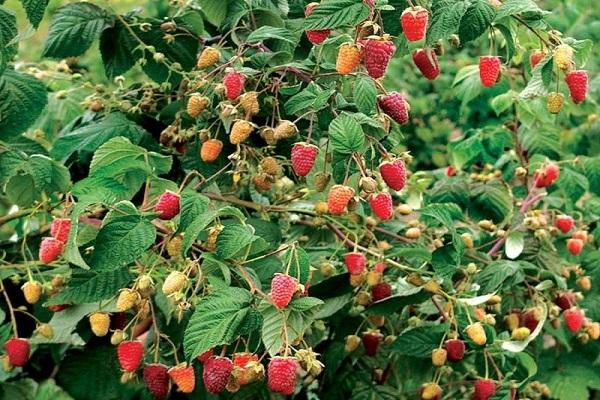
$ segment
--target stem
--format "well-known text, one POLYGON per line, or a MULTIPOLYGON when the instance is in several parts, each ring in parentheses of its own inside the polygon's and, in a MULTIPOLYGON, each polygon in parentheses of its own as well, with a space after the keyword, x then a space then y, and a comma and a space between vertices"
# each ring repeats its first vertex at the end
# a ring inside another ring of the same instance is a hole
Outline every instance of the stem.
POLYGON ((34 211, 35 211, 37 207, 35 208, 30 208, 19 210, 11 214, 6 215, 2 217, 0 217, 0 226, 1 226, 15 219, 17 219, 28 215, 34 211))
POLYGON ((15 337, 18 338, 18 330, 15 316, 13 307, 7 292, 5 288, 2 280, 0 280, 0 288, 2 292, 8 307, 12 325, 15 337))

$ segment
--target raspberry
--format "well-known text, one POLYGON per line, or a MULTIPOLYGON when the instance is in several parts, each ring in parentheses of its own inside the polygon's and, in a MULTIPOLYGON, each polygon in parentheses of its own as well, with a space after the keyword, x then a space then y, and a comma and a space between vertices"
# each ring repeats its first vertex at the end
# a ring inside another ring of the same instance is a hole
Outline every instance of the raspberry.
POLYGON ((462 360, 464 356, 465 350, 465 345, 463 341, 459 339, 449 339, 443 344, 447 352, 448 360, 453 362, 462 360))
POLYGON ((234 366, 232 374, 234 376, 235 380, 238 385, 245 385, 256 381, 264 377, 264 367, 260 364, 258 355, 250 353, 235 353, 233 356, 233 364, 234 366))
POLYGON ((292 167, 294 171, 298 176, 303 177, 309 173, 313 166, 317 157, 319 150, 317 146, 311 144, 305 143, 295 143, 292 148, 291 153, 291 161, 292 167))
POLYGON ((553 57, 555 63, 558 68, 565 72, 569 72, 574 67, 574 63, 572 59, 573 57, 573 48, 565 44, 557 46, 554 50, 553 57))
POLYGON ((536 187, 541 188, 549 186, 560 177, 560 170, 558 165, 550 163, 541 168, 534 173, 534 183, 536 187))
POLYGON ((273 303, 276 307, 280 309, 284 308, 288 305, 295 293, 297 289, 297 283, 296 279, 290 276, 278 273, 276 273, 273 278, 271 282, 271 292, 270 296, 273 303))
POLYGON ((53 329, 51 325, 47 323, 42 323, 37 327, 36 332, 46 338, 52 338, 54 333, 53 329))
POLYGON ((212 349, 210 349, 206 351, 197 356, 196 359, 202 363, 204 363, 213 356, 214 352, 214 350, 212 349))
POLYGON ((567 215, 560 215, 556 217, 555 221, 555 225, 560 231, 564 233, 568 233, 574 226, 574 222, 573 218, 567 215))
POLYGON ((224 390, 230 377, 233 367, 232 361, 230 359, 223 357, 219 357, 213 356, 204 363, 203 378, 204 386, 209 393, 218 394, 224 390))
POLYGON ((44 264, 48 264, 54 261, 62 254, 64 246, 63 242, 59 240, 52 237, 47 237, 42 240, 40 245, 39 252, 39 258, 44 264))
MULTIPOLYGON (((183 237, 181 235, 177 235, 168 240, 168 241, 166 245, 166 249, 169 256, 173 258, 176 258, 180 256, 183 237)), ((141 287, 137 287, 142 293, 141 287)))
POLYGON ((565 81, 569 89, 571 99, 575 104, 579 104, 585 100, 587 96, 588 86, 588 75, 587 71, 583 70, 576 70, 568 73, 565 77, 565 81))
POLYGON ((381 334, 379 330, 369 330, 362 334, 362 339, 363 345, 365 349, 365 355, 371 357, 375 356, 378 350, 379 346, 383 339, 383 335, 381 334))
POLYGON ((392 217, 394 212, 392 198, 390 194, 386 192, 379 192, 381 193, 374 194, 370 196, 369 203, 374 214, 382 220, 387 220, 392 217))
POLYGON ((478 379, 474 384, 474 395, 473 400, 487 400, 491 398, 496 392, 496 384, 493 380, 489 379, 478 379))
POLYGON ((574 306, 577 302, 577 297, 575 293, 568 291, 570 292, 565 292, 558 295, 555 299, 555 304, 561 308, 562 310, 566 310, 569 309, 574 306))
POLYGON ((478 322, 465 327, 465 332, 470 339, 477 345, 482 346, 486 344, 487 338, 486 333, 482 324, 478 322))
POLYGON ((222 82, 224 86, 225 92, 225 96, 230 100, 234 100, 238 98, 242 92, 244 87, 246 78, 242 73, 234 71, 226 73, 223 78, 222 82))
POLYGON ((109 314, 102 312, 96 312, 89 315, 89 320, 90 326, 92 331, 96 336, 101 337, 105 336, 108 332, 110 325, 110 318, 109 314))
POLYGON ((275 180, 273 176, 269 174, 263 173, 261 173, 253 177, 253 183, 256 189, 261 193, 263 193, 269 191, 273 186, 275 180))
MULTIPOLYGON (((319 44, 326 40, 331 33, 331 29, 324 29, 322 30, 306 30, 305 32, 308 39, 312 44, 319 44)), ((305 17, 309 16, 320 3, 312 2, 306 6, 304 11, 305 17)))
POLYGON ((179 271, 172 271, 167 277, 163 283, 162 288, 162 292, 167 296, 177 292, 184 288, 187 283, 187 276, 183 273, 179 271))
POLYGON ((260 162, 260 167, 263 172, 269 175, 273 176, 277 176, 280 172, 280 167, 277 161, 274 157, 264 157, 260 162))
POLYGON ((21 367, 27 364, 30 354, 30 348, 29 343, 27 339, 17 338, 13 338, 6 341, 4 345, 4 349, 8 357, 9 364, 16 367, 21 367))
POLYGON ((295 136, 298 130, 296 126, 292 121, 287 120, 283 120, 275 127, 274 134, 274 139, 278 140, 285 139, 295 136))
POLYGON ((144 348, 142 342, 136 341, 122 341, 117 348, 117 355, 120 366, 125 372, 133 372, 140 366, 144 356, 144 348))
POLYGON ((328 194, 328 198, 327 203, 329 212, 334 215, 341 215, 345 210, 350 200, 354 195, 354 189, 347 186, 341 185, 333 185, 328 194))
POLYGON ((252 92, 247 92, 241 95, 239 99, 239 103, 242 108, 248 116, 252 116, 257 114, 260 110, 258 99, 258 93, 254 91, 250 91, 252 92))
POLYGON ((140 300, 140 296, 138 292, 129 288, 125 288, 120 291, 116 303, 116 307, 117 311, 122 312, 127 311, 134 307, 135 304, 140 300))
POLYGON ((267 144, 267 145, 272 146, 276 145, 278 140, 279 139, 275 139, 275 131, 273 128, 269 127, 261 127, 259 131, 260 137, 264 139, 267 144))
POLYGON ((339 74, 344 75, 348 74, 354 71, 359 64, 361 60, 362 56, 362 52, 360 48, 353 43, 344 43, 339 47, 336 63, 336 70, 339 74))
POLYGON ((214 162, 219 156, 222 150, 223 144, 221 140, 215 139, 209 139, 203 143, 202 143, 200 151, 200 156, 202 160, 207 163, 214 162))
POLYGON ((167 396, 169 389, 169 380, 168 369, 165 365, 158 363, 148 364, 143 368, 143 378, 147 388, 152 395, 157 399, 162 399, 167 396))
POLYGON ((66 242, 68 238, 71 226, 71 221, 67 218, 57 218, 52 221, 51 228, 50 233, 51 231, 51 236, 58 240, 62 242, 66 242))
POLYGON ((391 296, 392 292, 392 289, 390 284, 386 282, 381 282, 376 285, 371 289, 372 291, 372 297, 373 301, 377 301, 382 300, 391 296))
POLYGON ((575 256, 580 254, 584 245, 584 242, 580 239, 572 238, 567 240, 567 249, 571 254, 575 256))
POLYGON ((218 49, 211 47, 205 47, 197 59, 197 68, 202 69, 209 67, 217 63, 220 57, 220 53, 218 49))
POLYGON ((518 341, 522 341, 526 339, 530 336, 531 332, 530 328, 524 327, 521 327, 514 329, 511 334, 511 339, 514 340, 518 341))
POLYGON ((155 207, 155 212, 159 213, 158 217, 163 220, 169 220, 179 214, 180 210, 180 196, 176 193, 169 190, 166 190, 159 198, 157 203, 155 207))
POLYGON ((410 42, 422 40, 425 36, 429 17, 428 11, 424 8, 420 6, 410 7, 404 10, 401 15, 401 19, 400 19, 403 32, 407 40, 410 42))
POLYGON ((526 327, 531 331, 535 330, 539 322, 543 317, 542 313, 539 308, 535 307, 524 312, 521 317, 522 325, 526 327))
POLYGON ((436 53, 430 49, 416 49, 412 54, 412 58, 414 63, 417 67, 423 76, 430 80, 435 80, 440 73, 440 68, 437 57, 436 53))
POLYGON ((381 261, 374 265, 374 271, 379 273, 383 273, 387 267, 387 265, 385 262, 381 261))
POLYGON ((396 49, 396 48, 392 41, 387 39, 387 37, 379 37, 381 38, 367 39, 363 40, 365 66, 370 77, 377 79, 384 76, 388 65, 396 49))
POLYGON ((420 389, 420 398, 423 400, 440 400, 442 395, 442 389, 437 383, 431 382, 423 385, 420 389))
POLYGON ((296 380, 296 373, 298 366, 296 359, 291 357, 273 357, 268 364, 268 387, 272 392, 279 393, 283 395, 292 395, 294 392, 296 380))
POLYGON ((573 232, 572 237, 572 238, 576 239, 580 239, 584 244, 588 242, 588 232, 584 230, 580 230, 573 232))
POLYGON ((345 254, 344 258, 344 262, 350 275, 359 275, 363 273, 366 267, 367 261, 365 255, 359 252, 350 252, 345 254))
POLYGON ((530 59, 529 57, 531 68, 533 69, 546 55, 545 51, 544 51, 540 49, 534 49, 530 54, 530 59))
POLYGON ((382 111, 390 117, 395 121, 400 124, 406 124, 409 120, 409 116, 410 106, 403 95, 397 92, 391 92, 386 95, 382 95, 378 97, 378 104, 382 111))
POLYGON ((584 320, 584 316, 583 311, 575 307, 563 311, 563 316, 568 330, 574 333, 578 332, 582 328, 584 320))
POLYGON ((395 159, 391 160, 386 160, 382 162, 379 166, 379 171, 386 185, 392 189, 397 191, 402 190, 405 185, 406 181, 406 168, 404 162, 400 159, 395 159))
POLYGON ((449 177, 454 176, 456 173, 456 168, 454 166, 450 165, 446 168, 445 173, 445 175, 449 177))
POLYGON ((317 172, 314 176, 314 180, 315 190, 319 192, 323 192, 327 187, 331 178, 331 174, 324 172, 317 172))
POLYGON ((479 60, 479 70, 480 80, 484 87, 490 87, 494 85, 497 81, 500 75, 501 62, 499 56, 481 56, 479 60))
POLYGON ((253 130, 253 126, 250 122, 243 120, 236 120, 232 126, 230 133, 229 139, 231 144, 238 145, 245 141, 249 137, 253 130))
POLYGON ((559 113, 562 108, 564 101, 564 95, 560 93, 556 92, 552 92, 548 94, 547 101, 547 110, 551 113, 555 114, 559 113))
POLYGON ((24 295, 26 301, 30 304, 36 304, 39 300, 41 296, 43 288, 39 282, 35 281, 27 281, 22 287, 22 291, 24 295))
POLYGON ((175 384, 180 392, 185 393, 190 393, 194 391, 195 385, 195 375, 193 367, 184 363, 180 365, 170 368, 167 372, 171 379, 175 384))
POLYGON ((432 351, 432 357, 431 355, 433 365, 439 367, 445 365, 445 364, 447 360, 447 352, 446 350, 441 348, 437 348, 432 351))
POLYGON ((187 105, 187 112, 192 118, 196 118, 205 110, 209 103, 209 99, 207 97, 196 94, 192 94, 189 99, 187 105))

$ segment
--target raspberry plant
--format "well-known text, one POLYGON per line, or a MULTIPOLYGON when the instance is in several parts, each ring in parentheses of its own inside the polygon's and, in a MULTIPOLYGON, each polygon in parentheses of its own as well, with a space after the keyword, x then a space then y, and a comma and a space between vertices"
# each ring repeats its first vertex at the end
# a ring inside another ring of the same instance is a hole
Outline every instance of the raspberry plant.
POLYGON ((202 398, 208 393, 234 399, 285 396, 318 399, 597 399, 600 379, 596 364, 600 351, 600 251, 598 247, 600 176, 595 109, 598 87, 592 50, 594 32, 569 27, 564 19, 596 12, 582 0, 569 6, 528 0, 324 0, 318 4, 295 0, 210 0, 155 2, 149 9, 124 12, 104 2, 73 2, 46 12, 48 1, 26 0, 0 5, 0 286, 0 336, 4 351, 0 387, 3 398, 40 398, 51 395, 66 399, 202 398), (17 48, 47 18, 50 22, 39 63, 23 60, 17 48), (104 68, 100 75, 94 65, 99 57, 104 68))

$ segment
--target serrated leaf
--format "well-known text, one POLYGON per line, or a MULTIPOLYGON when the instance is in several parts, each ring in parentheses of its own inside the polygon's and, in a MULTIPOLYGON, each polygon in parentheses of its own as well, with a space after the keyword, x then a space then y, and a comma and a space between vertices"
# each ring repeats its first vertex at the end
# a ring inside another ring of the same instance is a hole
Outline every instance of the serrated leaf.
POLYGON ((341 154, 349 154, 360 151, 363 149, 365 142, 365 135, 361 126, 352 116, 347 113, 343 112, 330 123, 329 128, 329 138, 334 151, 341 154))
POLYGON ((523 252, 524 246, 524 236, 521 232, 517 231, 513 231, 508 234, 506 240, 504 248, 506 256, 510 259, 516 259, 523 252))
POLYGON ((509 279, 515 275, 522 274, 521 267, 518 262, 505 260, 498 261, 495 261, 486 266, 484 269, 475 276, 475 282, 480 285, 480 292, 485 293, 491 293, 497 291, 505 281, 509 279))
POLYGON ((370 115, 374 112, 375 108, 377 93, 377 89, 373 80, 367 76, 361 75, 356 78, 355 84, 354 82, 353 98, 358 110, 365 114, 370 115))
POLYGON ((460 39, 462 45, 477 38, 483 34, 490 26, 496 14, 495 8, 486 0, 472 0, 471 3, 460 21, 460 24, 458 32, 460 39))
POLYGON ((397 295, 391 296, 383 300, 377 302, 368 307, 365 311, 365 315, 385 315, 383 316, 391 315, 395 313, 401 313, 404 308, 409 305, 422 303, 431 296, 417 287, 418 292, 407 295, 397 295))
POLYGON ((222 0, 218 1, 210 0, 198 0, 197 3, 198 3, 208 22, 217 27, 221 26, 226 17, 228 13, 229 4, 229 0, 222 0))
POLYGON ((21 0, 23 6, 26 12, 27 17, 34 28, 37 28, 42 20, 47 6, 50 0, 21 0))
POLYGON ((67 287, 61 290, 57 295, 50 297, 47 303, 48 305, 63 304, 78 304, 95 302, 107 299, 115 295, 121 288, 126 287, 132 278, 126 267, 114 270, 106 271, 98 273, 92 272, 84 272, 73 274, 67 287))
POLYGON ((406 330, 400 335, 392 345, 391 349, 405 355, 422 358, 431 357, 431 354, 434 349, 438 348, 441 341, 448 328, 448 324, 440 324, 438 325, 426 325, 406 330))
POLYGON ((479 185, 473 188, 471 193, 473 199, 472 206, 484 215, 495 221, 501 221, 507 216, 512 208, 512 201, 510 196, 506 189, 503 185, 491 183, 479 185))
POLYGON ((240 251, 250 245, 255 240, 256 236, 254 236, 253 231, 250 227, 239 224, 227 224, 218 236, 216 247, 218 256, 223 259, 235 257, 240 251))
POLYGON ((38 335, 34 336, 31 340, 31 344, 56 343, 62 343, 77 346, 84 346, 85 343, 78 333, 75 331, 79 322, 92 312, 98 310, 98 303, 88 303, 70 307, 64 310, 53 314, 49 322, 48 322, 52 328, 53 332, 53 336, 49 338, 38 335))
POLYGON ((257 29, 251 32, 246 41, 250 43, 263 41, 268 40, 280 40, 292 44, 296 44, 297 40, 295 36, 288 30, 284 28, 280 28, 271 26, 262 26, 257 29))
POLYGON ((544 15, 550 12, 542 10, 533 0, 507 0, 502 2, 501 6, 497 9, 496 20, 498 20, 513 15, 526 14, 527 19, 540 18, 544 15))
POLYGON ((131 56, 135 48, 138 44, 135 39, 119 20, 113 26, 108 28, 103 31, 100 37, 99 45, 105 72, 108 78, 113 78, 123 74, 132 68, 135 64, 135 58, 131 56))
POLYGON ((285 260, 284 264, 287 266, 286 271, 289 275, 295 277, 299 283, 304 284, 308 281, 310 270, 310 259, 308 255, 305 250, 298 246, 294 245, 289 249, 287 251, 284 258, 285 260))
POLYGON ((534 68, 532 72, 532 76, 527 85, 520 93, 520 98, 525 99, 533 97, 546 95, 548 92, 548 86, 550 83, 552 76, 552 55, 548 53, 534 68))
POLYGON ((318 30, 321 29, 332 29, 347 25, 354 26, 368 17, 369 13, 369 8, 362 2, 358 2, 354 0, 326 0, 320 3, 304 21, 304 29, 318 30))
POLYGON ((287 309, 282 311, 265 301, 259 304, 259 310, 263 317, 262 336, 262 341, 267 352, 273 357, 278 354, 284 343, 291 343, 299 337, 301 337, 306 329, 311 325, 314 319, 314 313, 311 309, 305 312, 300 312, 287 309))
POLYGON ((439 0, 435 0, 432 5, 432 12, 431 23, 427 31, 427 44, 431 45, 439 40, 448 38, 452 34, 457 33, 462 17, 466 12, 469 5, 469 1, 439 0))
POLYGON ((284 105, 287 114, 297 115, 301 113, 305 113, 307 109, 319 110, 325 106, 330 96, 336 92, 332 89, 326 90, 311 82, 305 89, 289 98, 284 105))
POLYGON ((8 63, 18 51, 17 44, 14 43, 14 39, 18 34, 16 17, 14 12, 5 7, 0 4, 0 76, 4 71, 8 63))
POLYGON ((499 95, 495 97, 491 100, 491 105, 496 114, 499 115, 506 111, 513 106, 516 98, 517 93, 512 90, 499 95))
POLYGON ((560 176, 556 183, 558 187, 562 189, 568 197, 574 203, 582 197, 586 193, 590 186, 588 180, 585 175, 583 175, 569 168, 562 168, 560 176))
POLYGON ((292 310, 301 312, 305 311, 310 310, 323 305, 324 303, 323 301, 317 298, 313 297, 302 297, 300 298, 294 299, 289 303, 288 308, 292 310))
POLYGON ((582 160, 581 166, 582 164, 583 173, 587 178, 589 182, 589 187, 590 191, 600 196, 600 157, 582 157, 581 162, 582 160))

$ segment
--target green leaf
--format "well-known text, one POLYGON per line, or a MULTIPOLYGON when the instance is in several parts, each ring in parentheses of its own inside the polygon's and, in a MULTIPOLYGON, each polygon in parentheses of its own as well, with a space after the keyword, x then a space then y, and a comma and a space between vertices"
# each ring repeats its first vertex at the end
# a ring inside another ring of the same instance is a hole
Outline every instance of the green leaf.
POLYGON ((547 95, 550 82, 551 84, 553 62, 552 64, 552 55, 548 54, 545 58, 540 61, 535 67, 532 72, 532 76, 527 85, 520 93, 520 98, 525 99, 534 97, 547 95))
POLYGON ((590 191, 600 196, 600 157, 582 157, 581 162, 583 173, 587 178, 589 182, 589 187, 590 191))
POLYGON ((98 303, 89 303, 70 307, 65 310, 53 314, 49 322, 48 322, 52 328, 53 332, 53 336, 49 338, 39 335, 34 336, 31 340, 31 344, 56 343, 62 343, 77 346, 82 346, 86 344, 76 331, 78 323, 92 312, 98 310, 98 303))
POLYGON ((539 154, 547 156, 554 159, 559 156, 561 152, 560 133, 557 129, 535 128, 530 129, 522 125, 519 130, 519 137, 523 147, 530 155, 539 154))
POLYGON ((314 320, 314 309, 310 309, 305 312, 300 312, 288 309, 282 310, 278 309, 268 302, 264 301, 259 304, 259 310, 263 316, 262 335, 262 341, 267 352, 272 356, 277 355, 284 344, 294 342, 297 338, 302 336, 306 329, 311 325, 314 320))
POLYGON ((0 115, 0 140, 6 140, 21 133, 31 126, 40 115, 47 104, 47 92, 43 83, 32 76, 20 73, 13 70, 5 70, 0 79, 0 115))
POLYGON ((514 259, 518 257, 523 252, 524 246, 524 236, 522 232, 516 231, 512 231, 507 236, 504 248, 506 256, 510 259, 514 259))
POLYGON ((533 19, 537 19, 542 18, 546 14, 550 12, 542 10, 533 0, 507 0, 502 2, 502 5, 498 8, 496 16, 496 20, 503 18, 514 15, 525 14, 528 20, 533 19))
POLYGON ((481 142, 481 137, 479 134, 475 134, 469 137, 462 137, 456 140, 451 141, 448 145, 450 152, 452 163, 456 168, 461 169, 471 163, 476 161, 480 155, 485 151, 481 142))
POLYGON ((113 17, 108 14, 107 11, 93 4, 85 2, 80 2, 66 5, 58 9, 54 15, 43 51, 43 56, 58 58, 63 58, 80 55, 84 53, 100 35, 103 30, 113 24, 113 17))
POLYGON ((135 65, 135 59, 132 54, 138 43, 132 35, 119 20, 113 26, 106 29, 101 33, 99 46, 106 75, 111 78, 124 74, 135 65))
POLYGON ((382 315, 387 316, 396 313, 401 313, 404 307, 414 304, 419 304, 430 298, 430 295, 424 291, 419 291, 419 292, 407 295, 399 295, 391 296, 381 301, 374 303, 365 310, 366 315, 382 315))
POLYGON ((495 28, 499 30, 502 34, 505 40, 506 44, 506 55, 505 59, 509 62, 511 61, 516 52, 516 47, 513 33, 509 27, 505 25, 501 24, 494 24, 495 28))
POLYGON ((353 98, 358 110, 359 111, 367 115, 371 115, 375 111, 375 107, 377 94, 377 89, 373 80, 367 76, 361 75, 356 78, 354 85, 353 98))
POLYGON ((354 26, 368 17, 369 13, 368 7, 362 2, 358 2, 355 0, 326 0, 320 3, 304 21, 304 29, 318 30, 319 29, 332 29, 348 25, 354 26))
POLYGON ((422 358, 431 357, 431 354, 434 349, 438 348, 441 341, 448 328, 448 324, 440 324, 438 325, 427 325, 409 329, 403 332, 392 345, 391 349, 405 355, 422 358))
POLYGON ((156 235, 156 230, 153 224, 140 216, 133 215, 117 216, 102 226, 96 238, 94 251, 91 258, 90 263, 95 270, 114 270, 130 264, 138 258, 154 243, 156 235))
POLYGON ((249 35, 246 40, 249 43, 258 42, 268 40, 280 40, 295 45, 297 41, 296 37, 288 30, 284 28, 280 28, 269 26, 261 26, 261 27, 253 31, 249 35))
POLYGON ((32 176, 28 174, 19 174, 11 177, 8 181, 4 189, 10 202, 21 207, 30 207, 36 200, 40 198, 39 194, 36 189, 34 180, 32 176))
POLYGON ((207 211, 210 199, 194 191, 186 190, 181 195, 181 202, 180 221, 178 229, 178 232, 186 232, 188 228, 192 225, 197 218, 203 215, 207 211))
POLYGON ((330 123, 329 128, 329 136, 333 150, 341 154, 349 154, 360 151, 363 149, 365 142, 365 135, 361 126, 352 116, 345 112, 343 112, 330 123))
POLYGON ((205 16, 207 21, 213 25, 217 27, 221 26, 226 17, 228 13, 229 4, 229 0, 222 0, 218 1, 210 0, 196 0, 205 16))
POLYGON ((491 23, 494 19, 496 12, 495 8, 486 0, 473 0, 460 21, 460 24, 458 32, 460 39, 462 45, 477 38, 480 36, 490 27, 491 23))
POLYGON ((253 230, 251 227, 239 224, 227 224, 218 236, 216 246, 217 250, 217 254, 219 257, 224 259, 229 258, 234 258, 243 249, 250 245, 257 237, 253 235, 253 230))
POLYGON ((305 89, 289 98, 286 102, 284 106, 286 113, 296 115, 300 113, 305 113, 307 109, 319 110, 326 106, 329 99, 336 91, 332 89, 328 90, 324 90, 317 85, 311 82, 305 89))
POLYGON ((469 5, 469 1, 441 0, 435 0, 432 5, 432 12, 431 23, 427 31, 427 36, 426 40, 428 45, 431 45, 439 40, 447 38, 458 31, 461 21, 466 12, 469 5))
POLYGON ((494 292, 500 288, 505 281, 516 275, 521 275, 522 273, 520 263, 513 261, 501 260, 499 261, 495 261, 486 266, 484 269, 475 276, 475 282, 480 285, 480 293, 487 294, 494 292))
POLYGON ((287 265, 287 273, 291 276, 295 277, 299 282, 303 284, 307 282, 309 277, 310 269, 310 259, 308 255, 305 250, 298 246, 295 245, 288 249, 285 255, 285 265, 287 265))
POLYGON ((483 90, 483 86, 481 84, 479 74, 479 69, 478 65, 470 65, 464 67, 459 70, 453 82, 452 86, 456 88, 456 95, 462 102, 461 106, 463 107, 472 100, 479 96, 483 90))
POLYGON ((571 38, 566 38, 563 43, 569 44, 575 51, 574 57, 575 55, 576 64, 581 68, 585 67, 585 65, 591 56, 594 45, 593 41, 589 39, 582 40, 578 40, 571 38))
POLYGON ((496 114, 499 115, 506 111, 513 106, 514 102, 515 102, 517 93, 511 90, 507 92, 494 97, 491 101, 491 105, 496 114))
POLYGON ((479 185, 473 188, 471 193, 473 197, 472 207, 484 215, 495 221, 501 221, 507 216, 512 208, 512 201, 510 196, 505 187, 502 184, 489 183, 479 185))
POLYGON ((185 331, 183 343, 184 353, 189 361, 198 355, 216 346, 231 343, 240 333, 240 329, 250 313, 249 305, 252 299, 251 293, 243 289, 237 288, 228 288, 211 294, 198 303, 185 331))
POLYGON ((125 267, 119 269, 95 273, 91 271, 82 272, 73 274, 67 287, 60 291, 57 295, 50 297, 47 303, 48 305, 57 304, 78 304, 95 302, 107 299, 113 296, 122 288, 127 286, 132 278, 129 272, 125 267))
POLYGON ((590 186, 589 182, 585 175, 579 173, 570 168, 562 168, 560 176, 556 183, 565 193, 571 200, 574 203, 582 197, 588 190, 590 186))
POLYGON ((324 303, 323 301, 317 298, 313 297, 303 297, 292 300, 288 306, 292 310, 300 312, 306 311, 323 305, 324 303))
POLYGON ((47 6, 50 0, 21 0, 23 6, 26 12, 27 17, 31 23, 34 28, 37 28, 42 20, 47 6))
MULTIPOLYGON (((16 17, 14 12, 5 7, 0 4, 0 75, 3 73, 8 63, 13 57, 17 53, 18 47, 14 42, 14 39, 18 33, 16 17)), ((0 138, 2 138, 1 134, 0 138)))

